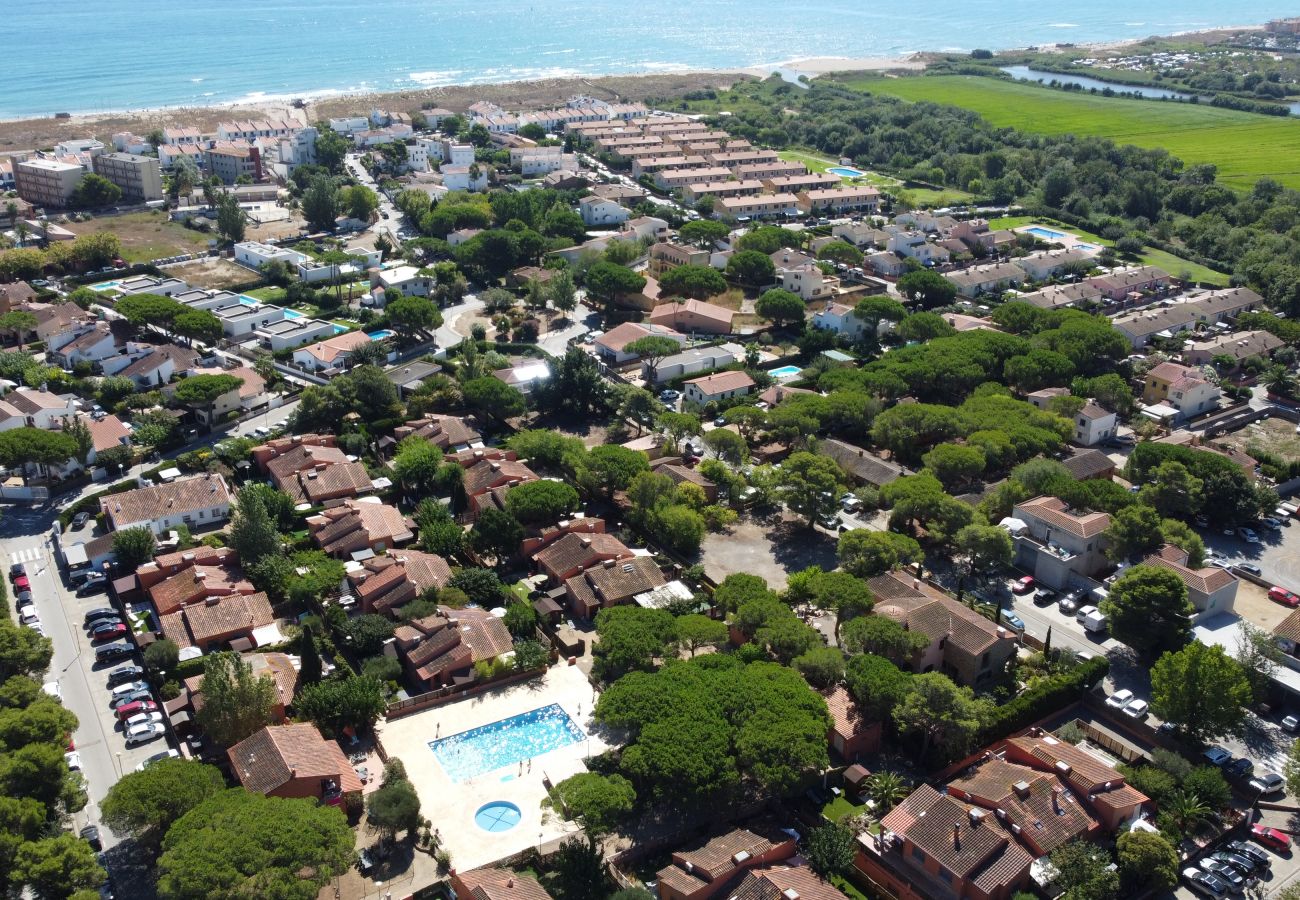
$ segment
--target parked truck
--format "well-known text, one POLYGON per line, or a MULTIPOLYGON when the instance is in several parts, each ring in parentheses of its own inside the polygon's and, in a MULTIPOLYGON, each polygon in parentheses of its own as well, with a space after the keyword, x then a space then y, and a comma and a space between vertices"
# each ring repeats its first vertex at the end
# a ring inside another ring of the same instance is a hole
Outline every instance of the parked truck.
POLYGON ((1083 625, 1086 630, 1093 633, 1102 633, 1106 631, 1107 627, 1107 617, 1099 611, 1090 612, 1083 620, 1083 625))

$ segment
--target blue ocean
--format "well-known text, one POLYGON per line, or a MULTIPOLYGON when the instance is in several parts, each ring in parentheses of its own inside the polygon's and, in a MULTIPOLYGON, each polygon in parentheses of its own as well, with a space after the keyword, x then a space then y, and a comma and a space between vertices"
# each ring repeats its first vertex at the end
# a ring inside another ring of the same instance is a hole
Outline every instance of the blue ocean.
POLYGON ((1293 0, 1244 0, 1230 5, 1212 0, 1097 0, 1071 4, 1040 0, 977 0, 923 4, 822 0, 660 0, 652 3, 605 0, 179 0, 161 4, 107 0, 4 0, 0 21, 0 118, 223 103, 555 77, 749 67, 815 56, 896 56, 919 50, 998 49, 1047 43, 1113 40, 1264 21, 1298 12, 1293 0))

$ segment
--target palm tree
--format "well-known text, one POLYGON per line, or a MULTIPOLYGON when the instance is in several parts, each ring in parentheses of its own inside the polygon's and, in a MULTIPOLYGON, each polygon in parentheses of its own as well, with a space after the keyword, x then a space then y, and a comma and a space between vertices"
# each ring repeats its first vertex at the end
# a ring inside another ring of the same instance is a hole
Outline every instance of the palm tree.
POLYGON ((1295 380, 1286 367, 1278 365, 1272 367, 1265 373, 1264 380, 1265 385, 1270 393, 1283 397, 1290 397, 1294 395, 1296 388, 1295 380))
POLYGON ((910 788, 901 776, 893 772, 883 771, 871 776, 867 782, 867 792, 876 805, 875 813, 877 817, 882 817, 888 813, 910 793, 910 788))
POLYGON ((1169 815, 1181 832, 1187 833, 1209 817, 1213 812, 1195 792, 1191 791, 1179 790, 1169 797, 1163 806, 1163 810, 1169 815))

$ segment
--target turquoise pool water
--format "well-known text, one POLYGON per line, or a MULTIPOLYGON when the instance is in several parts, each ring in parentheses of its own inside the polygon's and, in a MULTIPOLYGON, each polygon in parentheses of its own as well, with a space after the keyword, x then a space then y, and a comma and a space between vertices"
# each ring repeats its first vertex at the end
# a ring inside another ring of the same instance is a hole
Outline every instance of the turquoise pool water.
POLYGON ((460 783, 488 772, 518 763, 583 740, 585 735, 557 703, 430 742, 429 747, 452 782, 460 783))
POLYGON ((1067 236, 1065 233, 1038 226, 1035 226, 1024 229, 1025 232, 1046 240, 1057 240, 1067 236))
POLYGON ((517 826, 523 817, 518 806, 507 801, 494 801, 480 807, 475 814, 475 823, 485 831, 496 833, 507 831, 517 826))
POLYGON ((789 365, 770 370, 769 373, 773 378, 780 380, 787 380, 798 376, 802 370, 799 366, 789 365))
POLYGON ((120 285, 120 281, 105 281, 107 282, 98 283, 92 286, 92 290, 99 291, 104 291, 114 289, 120 285))
POLYGON ((862 177, 865 172, 850 167, 836 166, 827 168, 828 173, 844 177, 853 178, 862 177))
POLYGON ((306 317, 302 313, 289 309, 284 309, 284 317, 287 319, 301 319, 306 317))
POLYGON ((368 333, 368 337, 376 341, 395 336, 395 332, 386 329, 368 333))

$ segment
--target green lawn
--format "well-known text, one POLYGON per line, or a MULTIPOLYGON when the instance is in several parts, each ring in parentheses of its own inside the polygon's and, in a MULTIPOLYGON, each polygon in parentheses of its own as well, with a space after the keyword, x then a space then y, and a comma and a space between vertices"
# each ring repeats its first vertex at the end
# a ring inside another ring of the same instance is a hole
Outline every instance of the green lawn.
POLYGON ((206 250, 211 235, 189 229, 171 220, 160 209, 93 218, 85 223, 70 223, 67 227, 78 235, 103 232, 116 234, 122 244, 122 258, 130 263, 148 262, 154 259, 206 250))
MULTIPOLYGON (((868 184, 883 189, 911 206, 920 207, 937 207, 966 202, 972 199, 973 195, 957 189, 934 190, 925 188, 905 188, 900 180, 875 172, 867 172, 863 177, 855 179, 843 178, 844 182, 868 184)), ((780 159, 802 163, 812 172, 824 173, 829 167, 840 165, 837 160, 805 151, 793 150, 778 151, 780 159)))
POLYGON ((1189 164, 1211 163, 1218 167, 1219 182, 1244 190, 1260 177, 1269 176, 1291 188, 1300 188, 1300 122, 1293 117, 1271 117, 1201 105, 1127 99, 1068 92, 987 77, 947 75, 892 78, 866 77, 847 79, 843 83, 855 89, 899 97, 906 100, 951 104, 975 111, 996 126, 1036 132, 1104 136, 1119 143, 1151 148, 1163 147, 1189 164))
POLYGON ((269 304, 279 304, 283 302, 286 296, 286 289, 281 287, 269 285, 244 292, 247 296, 255 298, 269 304))
MULTIPOLYGON (((1229 284, 1229 275, 1189 261, 1163 250, 1146 247, 1140 258, 1141 263, 1156 266, 1176 277, 1225 286, 1229 284)), ((1112 243, 1091 232, 1042 217, 1015 216, 992 219, 989 224, 991 229, 1013 229, 1035 222, 1072 233, 1097 244, 1108 245, 1112 243)))

